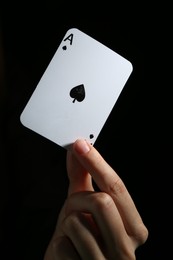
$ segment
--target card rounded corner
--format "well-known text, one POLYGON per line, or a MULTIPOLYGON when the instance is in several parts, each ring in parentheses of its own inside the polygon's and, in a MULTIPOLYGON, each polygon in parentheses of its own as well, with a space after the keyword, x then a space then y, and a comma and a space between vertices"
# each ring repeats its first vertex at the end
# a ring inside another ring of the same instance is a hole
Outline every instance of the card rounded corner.
POLYGON ((129 61, 130 72, 132 73, 133 69, 133 65, 132 62, 129 61))
POLYGON ((19 117, 20 123, 24 126, 25 126, 23 117, 23 113, 21 113, 19 117))
POLYGON ((66 33, 66 34, 72 31, 78 31, 80 30, 76 27, 72 27, 68 29, 66 33))

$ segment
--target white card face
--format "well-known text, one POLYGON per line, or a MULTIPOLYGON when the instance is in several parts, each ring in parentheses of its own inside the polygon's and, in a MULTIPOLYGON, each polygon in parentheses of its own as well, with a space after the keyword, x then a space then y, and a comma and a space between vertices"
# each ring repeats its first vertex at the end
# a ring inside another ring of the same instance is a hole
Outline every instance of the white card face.
POLYGON ((65 148, 69 150, 71 145, 77 138, 84 138, 93 144, 96 140, 102 129, 132 71, 132 64, 126 59, 104 45, 78 29, 74 28, 68 30, 39 82, 30 99, 26 105, 20 117, 22 124, 26 127, 65 148))

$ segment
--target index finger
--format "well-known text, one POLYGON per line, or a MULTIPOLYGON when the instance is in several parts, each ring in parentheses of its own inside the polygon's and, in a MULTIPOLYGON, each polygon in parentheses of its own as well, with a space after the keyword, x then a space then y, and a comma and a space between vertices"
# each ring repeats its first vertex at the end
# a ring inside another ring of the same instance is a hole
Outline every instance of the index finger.
POLYGON ((134 235, 134 231, 138 237, 139 232, 139 225, 142 229, 144 227, 143 222, 139 213, 126 187, 121 179, 118 175, 112 168, 103 158, 97 150, 90 144, 82 139, 78 139, 73 145, 73 152, 77 158, 83 166, 91 175, 101 191, 105 192, 110 195, 113 199, 118 209, 124 223, 126 230, 129 235, 134 235))

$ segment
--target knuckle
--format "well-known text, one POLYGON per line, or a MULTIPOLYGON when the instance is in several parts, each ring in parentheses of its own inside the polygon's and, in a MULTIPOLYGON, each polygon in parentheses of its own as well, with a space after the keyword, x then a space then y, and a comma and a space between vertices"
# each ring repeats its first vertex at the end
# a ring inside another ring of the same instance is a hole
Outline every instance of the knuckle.
POLYGON ((138 225, 137 229, 134 235, 133 236, 138 245, 141 245, 145 243, 147 239, 149 234, 148 230, 143 223, 139 225, 138 225))
POLYGON ((73 231, 74 229, 74 232, 77 225, 78 227, 79 223, 79 219, 78 214, 77 212, 73 212, 65 218, 63 222, 63 230, 66 231, 64 230, 69 230, 73 231))
POLYGON ((110 195, 106 194, 108 193, 101 192, 97 192, 99 193, 95 193, 95 197, 94 195, 93 198, 91 202, 93 207, 96 209, 94 210, 104 210, 109 208, 113 206, 114 204, 114 202, 110 195))
POLYGON ((110 195, 111 194, 112 194, 116 196, 118 196, 118 195, 123 193, 124 191, 125 193, 126 188, 125 190, 125 186, 122 180, 120 180, 122 179, 118 177, 115 181, 112 182, 109 188, 110 195))

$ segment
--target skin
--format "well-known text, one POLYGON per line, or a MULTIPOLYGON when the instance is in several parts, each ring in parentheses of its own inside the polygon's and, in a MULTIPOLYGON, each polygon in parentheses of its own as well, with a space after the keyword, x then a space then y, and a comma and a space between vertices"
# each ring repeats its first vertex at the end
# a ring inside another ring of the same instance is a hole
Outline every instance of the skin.
POLYGON ((125 260, 136 260, 135 252, 138 247, 145 243, 148 237, 148 231, 129 193, 122 180, 103 158, 95 148, 84 140, 78 140, 73 144, 72 151, 67 151, 67 171, 69 179, 69 185, 68 196, 60 213, 56 228, 51 240, 45 253, 44 260, 55 260, 57 259, 66 260, 70 259, 75 260, 83 259, 84 260, 100 260, 104 259, 125 260), (92 184, 93 179, 101 191, 95 191, 92 184))

